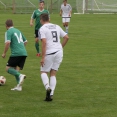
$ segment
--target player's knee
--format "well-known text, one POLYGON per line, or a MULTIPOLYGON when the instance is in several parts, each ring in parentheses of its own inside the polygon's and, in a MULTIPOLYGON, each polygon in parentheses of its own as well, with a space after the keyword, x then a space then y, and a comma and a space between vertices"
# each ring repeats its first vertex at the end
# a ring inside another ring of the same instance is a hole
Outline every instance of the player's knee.
POLYGON ((5 68, 6 72, 8 72, 8 69, 11 67, 6 66, 6 70, 5 68))
POLYGON ((68 24, 68 23, 65 24, 67 28, 68 24))
POLYGON ((37 44, 39 42, 37 38, 36 37, 35 41, 37 44))
POLYGON ((57 70, 51 69, 50 74, 50 76, 56 76, 56 74, 57 70))
POLYGON ((64 28, 65 27, 65 23, 63 23, 64 28))

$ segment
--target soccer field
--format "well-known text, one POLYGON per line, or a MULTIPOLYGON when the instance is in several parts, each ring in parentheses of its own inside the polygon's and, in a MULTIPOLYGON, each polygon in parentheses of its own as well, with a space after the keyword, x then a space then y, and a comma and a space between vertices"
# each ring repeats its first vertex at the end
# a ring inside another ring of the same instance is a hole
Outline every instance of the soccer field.
MULTIPOLYGON (((23 85, 23 91, 21 92, 13 91, 9 90, 14 87, 16 82, 14 77, 5 72, 5 66, 9 56, 10 52, 9 50, 5 59, 0 58, 0 76, 2 75, 6 77, 7 81, 5 85, 0 87, 0 117, 117 117, 117 55, 117 16, 113 14, 114 15, 96 15, 92 14, 82 15, 74 15, 73 13, 71 20, 69 28, 69 36, 70 38, 68 43, 64 49, 64 58, 60 68, 57 75, 57 86, 55 91, 54 100, 51 102, 46 102, 42 100, 45 98, 45 90, 40 77, 40 58, 36 57, 36 51, 34 45, 34 27, 29 27, 29 22, 31 14, 2 14, 0 17, 0 51, 1 56, 4 48, 4 34, 6 30, 5 25, 4 26, 6 19, 12 18, 14 22, 15 27, 21 30, 24 34, 28 41, 27 47, 28 55, 26 63, 22 72, 27 75, 27 77, 23 85)), ((62 27, 61 19, 58 14, 51 14, 51 22, 58 24, 62 27)))

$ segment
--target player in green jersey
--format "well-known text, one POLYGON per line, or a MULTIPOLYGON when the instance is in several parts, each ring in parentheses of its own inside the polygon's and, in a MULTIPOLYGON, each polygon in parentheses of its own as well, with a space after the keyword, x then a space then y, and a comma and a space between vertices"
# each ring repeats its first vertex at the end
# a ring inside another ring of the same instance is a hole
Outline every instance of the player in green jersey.
POLYGON ((44 3, 45 5, 44 0, 40 0, 39 3, 39 9, 35 10, 32 15, 31 18, 30 22, 30 26, 33 26, 34 19, 35 21, 35 47, 37 52, 36 56, 40 57, 38 56, 40 56, 39 43, 38 35, 38 31, 42 25, 41 26, 40 19, 40 15, 44 13, 50 14, 49 13, 49 11, 44 9, 44 3))
POLYGON ((26 77, 26 75, 20 73, 19 70, 22 70, 25 63, 25 61, 27 56, 27 52, 25 48, 25 46, 27 42, 27 41, 23 34, 17 29, 13 27, 13 21, 9 19, 10 20, 8 20, 5 22, 7 31, 6 30, 5 37, 5 46, 2 56, 4 59, 9 48, 9 46, 11 50, 11 54, 7 63, 6 67, 6 71, 10 74, 14 75, 16 79, 17 82, 17 86, 16 87, 11 89, 12 90, 22 91, 22 84, 24 80, 26 77))

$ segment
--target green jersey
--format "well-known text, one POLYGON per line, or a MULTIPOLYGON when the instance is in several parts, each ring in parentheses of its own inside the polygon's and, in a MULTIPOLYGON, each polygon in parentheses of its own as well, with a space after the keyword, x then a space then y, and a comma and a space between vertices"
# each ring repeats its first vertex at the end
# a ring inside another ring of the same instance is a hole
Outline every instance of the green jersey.
POLYGON ((17 29, 13 27, 12 27, 8 29, 5 34, 5 43, 9 41, 10 41, 11 56, 11 57, 16 56, 27 56, 27 52, 25 48, 24 42, 26 42, 27 41, 23 34, 17 29))
POLYGON ((42 26, 40 22, 40 15, 44 13, 50 14, 49 13, 49 11, 44 9, 41 11, 38 9, 34 11, 31 17, 31 19, 35 19, 35 30, 37 30, 42 26))

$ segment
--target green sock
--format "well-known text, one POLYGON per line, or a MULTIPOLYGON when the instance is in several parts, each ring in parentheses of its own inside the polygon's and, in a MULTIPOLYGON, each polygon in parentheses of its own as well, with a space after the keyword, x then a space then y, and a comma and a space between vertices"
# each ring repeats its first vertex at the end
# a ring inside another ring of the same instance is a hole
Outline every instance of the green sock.
POLYGON ((19 83, 19 77, 17 76, 15 76, 17 83, 19 83))
POLYGON ((36 41, 35 43, 35 47, 37 51, 37 53, 39 53, 39 42, 37 43, 36 41))
POLYGON ((10 74, 14 75, 16 79, 17 82, 19 82, 19 77, 20 73, 16 70, 13 68, 9 68, 7 72, 10 74))

